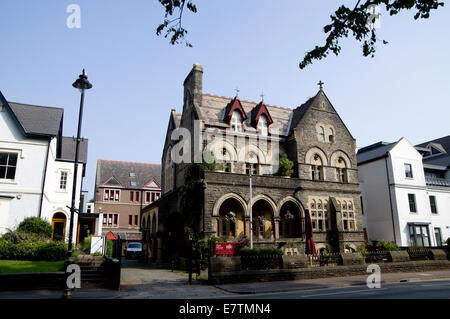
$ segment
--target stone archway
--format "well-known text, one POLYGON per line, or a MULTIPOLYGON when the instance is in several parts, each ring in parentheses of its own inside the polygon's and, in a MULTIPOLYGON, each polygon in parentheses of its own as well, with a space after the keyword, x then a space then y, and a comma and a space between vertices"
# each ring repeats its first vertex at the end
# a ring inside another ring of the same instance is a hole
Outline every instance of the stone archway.
POLYGON ((245 231, 244 216, 245 218, 245 206, 239 200, 234 197, 229 197, 222 202, 219 208, 218 213, 216 234, 220 237, 231 237, 235 238, 240 237, 244 237, 245 231))
POLYGON ((279 210, 280 217, 279 226, 279 238, 302 238, 303 228, 303 222, 301 211, 299 205, 295 202, 291 200, 286 200, 281 206, 279 210))
POLYGON ((274 204, 264 198, 255 198, 252 207, 252 218, 251 218, 253 233, 253 238, 261 240, 266 240, 275 238, 275 215, 276 211, 274 208, 274 204))

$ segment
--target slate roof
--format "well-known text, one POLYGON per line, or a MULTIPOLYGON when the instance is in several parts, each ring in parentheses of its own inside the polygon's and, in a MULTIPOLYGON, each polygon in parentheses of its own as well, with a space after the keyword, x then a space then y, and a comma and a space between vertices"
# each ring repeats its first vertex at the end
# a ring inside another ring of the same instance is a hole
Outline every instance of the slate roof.
MULTIPOLYGON (((201 111, 201 115, 206 125, 227 128, 229 125, 223 122, 224 110, 233 98, 212 95, 210 94, 202 94, 202 106, 198 109, 201 111)), ((293 110, 288 108, 284 108, 265 104, 272 118, 273 123, 270 127, 271 132, 278 127, 280 135, 286 135, 291 114, 293 110)), ((258 103, 248 101, 244 100, 240 100, 242 106, 249 119, 251 119, 251 111, 256 107, 258 103)), ((255 128, 251 126, 250 121, 251 120, 246 120, 243 125, 245 130, 251 132, 256 132, 255 128)))
MULTIPOLYGON (((72 137, 62 137, 61 152, 61 157, 58 159, 70 161, 74 161, 75 157, 76 139, 72 137)), ((82 163, 87 163, 88 140, 87 139, 83 139, 80 143, 79 148, 79 162, 82 163)))
POLYGON ((56 136, 58 135, 62 122, 64 109, 60 108, 24 104, 12 102, 8 102, 9 105, 12 111, 27 135, 56 136))
POLYGON ((142 188, 154 178, 159 185, 161 185, 161 165, 159 164, 141 163, 99 159, 97 162, 97 169, 96 186, 101 186, 112 176, 125 188, 132 188, 137 189, 142 188), (131 177, 130 173, 134 173, 135 177, 131 177), (136 186, 132 186, 132 182, 136 182, 136 186))
POLYGON ((449 167, 450 165, 450 135, 430 141, 419 144, 417 147, 425 147, 430 143, 440 144, 446 152, 442 154, 438 155, 431 156, 427 158, 423 158, 423 162, 427 164, 442 166, 449 167))
POLYGON ((381 158, 385 157, 388 153, 397 143, 397 142, 392 143, 384 142, 379 142, 365 147, 358 150, 357 155, 357 163, 358 165, 381 158))

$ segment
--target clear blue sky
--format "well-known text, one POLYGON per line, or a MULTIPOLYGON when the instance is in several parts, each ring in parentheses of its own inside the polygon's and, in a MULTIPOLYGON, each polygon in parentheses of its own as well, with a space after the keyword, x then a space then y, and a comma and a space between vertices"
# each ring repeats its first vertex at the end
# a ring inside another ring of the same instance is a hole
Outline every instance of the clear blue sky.
MULTIPOLYGON (((391 18, 383 12, 378 36, 390 42, 387 46, 380 44, 375 59, 362 57, 360 44, 350 39, 344 41, 341 55, 316 62, 302 71, 297 66, 305 52, 324 41, 323 26, 329 22, 329 16, 340 5, 335 1, 270 1, 256 0, 198 1, 198 14, 185 14, 184 25, 189 30, 188 39, 195 47, 171 46, 166 38, 155 36, 155 30, 163 18, 163 9, 156 0, 110 1, 102 0, 2 0, 0 4, 0 38, 2 42, 0 56, 0 89, 9 101, 65 108, 64 135, 75 136, 80 94, 70 86, 84 67, 94 87, 86 96, 82 135, 89 139, 88 164, 84 188, 93 194, 97 158, 156 163, 160 162, 170 109, 182 110, 182 83, 194 63, 199 62, 204 68, 203 88, 205 93, 232 96, 237 85, 242 99, 258 101, 262 90, 267 104, 295 108, 318 91, 317 81, 325 81, 324 90, 361 147, 381 140, 394 141, 403 136, 415 144, 449 134, 450 104, 448 100, 450 65, 449 61, 450 43, 449 35, 450 13, 447 6, 432 14, 429 20, 414 21, 410 11, 391 18), (68 29, 66 7, 73 3, 81 6, 81 29, 68 29)), ((350 7, 356 1, 345 1, 350 7)))

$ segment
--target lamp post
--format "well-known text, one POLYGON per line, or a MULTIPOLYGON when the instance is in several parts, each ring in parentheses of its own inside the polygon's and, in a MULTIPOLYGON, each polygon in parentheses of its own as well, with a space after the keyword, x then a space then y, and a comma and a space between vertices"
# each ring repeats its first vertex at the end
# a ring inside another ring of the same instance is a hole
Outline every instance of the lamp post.
POLYGON ((252 206, 252 168, 250 165, 249 174, 249 191, 250 195, 249 197, 250 207, 249 211, 250 215, 250 248, 253 249, 253 225, 252 206))
POLYGON ((72 257, 73 226, 74 215, 75 211, 76 191, 78 170, 79 146, 81 138, 80 137, 81 133, 82 117, 83 112, 84 96, 85 90, 92 88, 92 84, 88 81, 85 69, 83 69, 82 73, 76 81, 71 85, 75 88, 79 89, 81 93, 80 107, 79 111, 78 128, 77 134, 75 154, 74 171, 73 185, 72 192, 72 198, 70 210, 71 210, 70 221, 69 237, 68 250, 68 258, 72 257))

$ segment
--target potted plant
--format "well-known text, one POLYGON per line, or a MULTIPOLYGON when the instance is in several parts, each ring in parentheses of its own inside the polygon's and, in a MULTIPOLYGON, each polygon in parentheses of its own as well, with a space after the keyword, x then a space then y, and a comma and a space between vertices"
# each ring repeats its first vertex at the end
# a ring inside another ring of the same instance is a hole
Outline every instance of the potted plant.
POLYGON ((291 177, 294 171, 293 168, 294 163, 288 159, 286 154, 284 154, 280 157, 279 162, 279 168, 277 174, 279 176, 281 176, 287 178, 291 177))
POLYGON ((295 216, 288 210, 284 215, 284 219, 287 221, 294 220, 295 218, 295 216))

